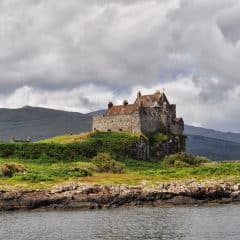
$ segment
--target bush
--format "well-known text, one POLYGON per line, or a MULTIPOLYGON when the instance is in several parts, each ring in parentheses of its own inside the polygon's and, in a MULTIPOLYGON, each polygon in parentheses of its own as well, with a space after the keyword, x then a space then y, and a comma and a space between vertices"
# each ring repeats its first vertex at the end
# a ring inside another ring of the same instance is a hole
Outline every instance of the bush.
POLYGON ((99 151, 101 147, 101 142, 95 139, 91 139, 85 142, 79 143, 74 143, 62 145, 63 144, 45 143, 3 143, 5 144, 0 143, 0 157, 13 157, 23 159, 38 159, 44 162, 52 162, 55 160, 71 161, 80 157, 81 156, 91 158, 97 155, 97 151, 99 151))
POLYGON ((207 163, 211 161, 207 159, 207 158, 199 156, 194 156, 190 154, 184 153, 176 153, 178 154, 173 154, 165 157, 163 161, 162 162, 162 166, 166 168, 173 167, 183 167, 198 166, 204 163, 207 163))
POLYGON ((156 133, 151 136, 151 140, 155 142, 163 142, 168 140, 168 135, 160 132, 158 132, 156 133))
POLYGON ((46 174, 42 173, 32 172, 33 173, 29 173, 21 177, 21 180, 25 181, 29 181, 33 183, 45 182, 49 181, 53 181, 54 179, 54 178, 46 174))
POLYGON ((112 159, 109 154, 105 153, 98 153, 96 157, 93 158, 93 161, 96 167, 96 171, 100 172, 115 173, 123 173, 123 171, 124 165, 120 163, 115 160, 112 159))
POLYGON ((36 143, 0 143, 0 157, 10 157, 24 159, 33 159, 39 160, 42 162, 48 162, 48 163, 60 160, 65 161, 72 161, 78 159, 81 157, 88 158, 92 158, 100 152, 106 152, 112 155, 119 156, 128 157, 131 153, 131 149, 136 145, 139 140, 139 136, 135 134, 128 133, 122 132, 98 132, 94 133, 91 133, 89 138, 84 141, 80 142, 76 142, 65 144, 40 142, 36 143))
POLYGON ((2 175, 7 177, 11 177, 16 173, 23 173, 27 172, 26 168, 23 165, 14 163, 6 163, 2 166, 1 171, 2 175))
POLYGON ((75 177, 81 177, 92 176, 92 171, 90 169, 79 167, 74 167, 72 168, 67 171, 68 175, 71 175, 75 177))

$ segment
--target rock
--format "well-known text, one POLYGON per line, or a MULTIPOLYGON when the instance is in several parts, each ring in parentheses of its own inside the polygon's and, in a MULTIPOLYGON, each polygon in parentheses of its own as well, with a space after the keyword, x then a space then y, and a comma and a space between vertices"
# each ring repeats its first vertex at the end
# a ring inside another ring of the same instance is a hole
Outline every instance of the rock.
POLYGON ((234 192, 235 191, 239 191, 240 189, 240 184, 235 184, 233 187, 234 192))
POLYGON ((144 181, 143 184, 139 186, 117 185, 103 185, 91 184, 71 183, 64 185, 59 185, 50 190, 34 190, 24 191, 20 190, 4 191, 0 191, 0 210, 34 209, 41 208, 85 208, 92 209, 127 206, 152 206, 177 205, 213 203, 219 203, 240 202, 240 184, 235 184, 230 182, 210 181, 198 182, 194 180, 190 180, 188 181, 174 181, 150 187, 147 187, 144 181))
POLYGON ((230 196, 232 197, 230 198, 236 200, 239 199, 240 201, 240 191, 235 191, 233 192, 232 192, 230 196))

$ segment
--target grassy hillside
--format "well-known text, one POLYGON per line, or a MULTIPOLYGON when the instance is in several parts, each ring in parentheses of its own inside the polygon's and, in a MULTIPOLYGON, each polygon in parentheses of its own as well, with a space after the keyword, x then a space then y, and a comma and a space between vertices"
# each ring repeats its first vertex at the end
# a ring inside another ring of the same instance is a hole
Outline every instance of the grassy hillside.
POLYGON ((77 134, 69 134, 57 136, 43 140, 37 141, 40 143, 49 143, 66 144, 80 142, 82 142, 90 138, 91 137, 91 133, 89 132, 85 133, 77 134))
MULTIPOLYGON (((233 162, 213 163, 204 158, 183 154, 178 154, 167 157, 163 160, 145 161, 134 160, 124 155, 131 144, 135 144, 140 135, 121 132, 112 132, 110 133, 89 133, 77 135, 68 135, 60 136, 30 144, 0 144, 0 189, 17 189, 21 188, 26 189, 49 188, 56 184, 72 181, 91 183, 108 184, 118 184, 122 183, 132 185, 146 183, 149 185, 171 180, 200 179, 230 179, 234 181, 240 181, 240 162, 233 162)), ((166 138, 161 135, 161 140, 166 138)))
POLYGON ((79 161, 69 162, 68 163, 60 161, 55 163, 37 162, 33 160, 15 159, 11 158, 7 159, 0 158, 0 169, 2 169, 5 164, 20 164, 26 169, 26 173, 16 173, 11 176, 3 176, 0 172, 0 189, 43 189, 52 187, 53 185, 71 181, 76 181, 84 183, 113 184, 127 184, 132 185, 141 184, 144 182, 150 185, 172 180, 179 180, 196 179, 200 180, 211 179, 215 179, 230 180, 238 182, 240 181, 240 162, 207 163, 199 166, 185 167, 177 167, 169 168, 162 166, 161 162, 155 162, 139 161, 131 159, 123 159, 119 162, 123 167, 122 173, 103 172, 97 170, 95 163, 92 159, 79 159, 79 161))
MULTIPOLYGON (((0 109, 0 141, 9 141, 12 135, 19 139, 26 139, 29 135, 32 139, 32 141, 37 141, 58 135, 69 134, 77 134, 91 130, 92 120, 92 116, 104 114, 104 110, 94 112, 87 114, 73 112, 61 111, 52 109, 33 107, 26 106, 18 109, 0 109)), ((202 155, 215 160, 223 160, 240 159, 240 147, 236 143, 240 144, 240 133, 228 133, 201 128, 194 127, 185 125, 185 134, 189 136, 187 143, 188 151, 197 155, 202 155), (227 150, 222 150, 222 145, 227 150), (222 140, 220 146, 218 140, 222 140)))
POLYGON ((57 161, 76 161, 80 158, 87 158, 96 156, 100 152, 105 152, 111 154, 111 156, 120 157, 130 157, 134 158, 134 154, 136 149, 135 147, 139 140, 141 134, 136 134, 124 132, 96 132, 92 133, 89 133, 77 135, 66 135, 52 138, 38 142, 32 143, 0 143, 0 157, 7 157, 27 159, 35 159, 39 161, 46 161, 50 162, 57 161))

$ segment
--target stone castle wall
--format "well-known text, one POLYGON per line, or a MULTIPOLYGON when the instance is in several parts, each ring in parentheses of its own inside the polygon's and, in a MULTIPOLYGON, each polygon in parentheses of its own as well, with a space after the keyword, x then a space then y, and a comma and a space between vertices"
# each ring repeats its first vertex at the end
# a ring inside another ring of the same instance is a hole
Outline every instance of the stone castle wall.
POLYGON ((173 134, 178 135, 182 135, 184 130, 184 126, 180 124, 171 124, 170 127, 170 132, 173 134))
POLYGON ((157 108, 148 107, 144 107, 144 108, 140 110, 141 127, 141 131, 144 133, 153 133, 160 130, 164 130, 165 128, 164 124, 162 121, 160 116, 161 110, 157 108))
POLYGON ((132 132, 136 133, 141 132, 141 127, 139 113, 137 112, 133 113, 135 114, 130 115, 126 115, 108 116, 97 116, 93 118, 93 131, 110 131, 108 130, 115 131, 125 131, 132 132))
POLYGON ((159 131, 170 132, 176 135, 181 135, 183 132, 183 127, 181 124, 173 123, 172 118, 174 114, 174 110, 169 114, 162 111, 162 108, 144 107, 130 115, 103 116, 97 116, 93 118, 93 126, 92 130, 95 131, 125 131, 139 133, 137 132, 148 133, 153 133, 159 131))

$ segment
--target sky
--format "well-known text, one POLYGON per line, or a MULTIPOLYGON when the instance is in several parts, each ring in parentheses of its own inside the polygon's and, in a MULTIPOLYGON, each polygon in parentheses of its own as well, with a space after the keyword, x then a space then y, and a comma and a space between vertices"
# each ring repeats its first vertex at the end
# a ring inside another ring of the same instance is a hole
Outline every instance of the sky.
POLYGON ((27 105, 45 107, 85 113, 105 108, 111 99, 115 104, 121 104, 123 99, 134 100, 139 90, 144 94, 151 94, 157 90, 164 91, 172 103, 176 103, 178 116, 182 116, 187 124, 227 131, 240 132, 240 105, 240 1, 234 0, 92 0, 0 0, 0 107, 11 108, 17 108, 27 105))

